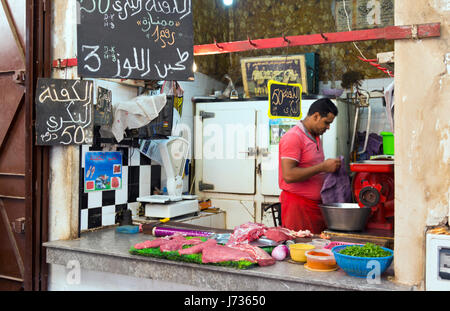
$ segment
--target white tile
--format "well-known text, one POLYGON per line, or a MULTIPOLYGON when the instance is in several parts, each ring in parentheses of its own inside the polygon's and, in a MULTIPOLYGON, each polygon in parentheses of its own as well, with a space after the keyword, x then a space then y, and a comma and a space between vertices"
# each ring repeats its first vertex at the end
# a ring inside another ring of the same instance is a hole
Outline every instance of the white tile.
POLYGON ((139 196, 141 197, 151 195, 151 185, 150 183, 146 183, 140 182, 139 185, 139 196))
POLYGON ((80 221, 80 230, 87 230, 88 228, 88 209, 83 209, 81 210, 80 221))
POLYGON ((102 226, 112 225, 115 224, 115 205, 109 205, 111 206, 106 206, 102 207, 102 226))
POLYGON ((123 183, 122 184, 122 188, 118 190, 115 191, 115 204, 123 204, 127 203, 128 197, 128 190, 127 186, 123 183))
POLYGON ((81 156, 82 158, 81 160, 82 164, 82 168, 86 167, 85 166, 85 155, 87 151, 88 153, 89 149, 89 145, 82 145, 81 148, 82 148, 82 152, 81 156))
POLYGON ((88 208, 101 207, 102 205, 102 192, 100 191, 95 191, 97 192, 92 192, 88 193, 88 208))
POLYGON ((107 226, 116 224, 115 223, 115 214, 105 214, 107 215, 102 215, 102 226, 107 226))
POLYGON ((102 215, 107 214, 111 214, 111 213, 115 214, 115 205, 110 205, 108 206, 103 206, 102 209, 102 215))
POLYGON ((139 182, 142 183, 150 183, 151 181, 151 165, 141 165, 139 171, 139 182))
POLYGON ((140 152, 138 149, 134 148, 129 148, 129 155, 130 159, 129 162, 129 166, 139 166, 140 164, 140 152))
POLYGON ((123 187, 127 188, 128 186, 128 166, 122 166, 122 187, 123 187))

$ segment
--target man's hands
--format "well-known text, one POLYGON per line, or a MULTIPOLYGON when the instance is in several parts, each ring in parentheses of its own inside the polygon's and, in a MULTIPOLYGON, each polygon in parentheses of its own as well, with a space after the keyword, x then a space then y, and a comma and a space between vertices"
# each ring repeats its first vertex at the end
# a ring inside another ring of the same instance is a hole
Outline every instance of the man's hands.
POLYGON ((341 160, 338 158, 334 158, 332 159, 328 159, 323 162, 322 163, 322 171, 328 173, 333 173, 340 169, 341 164, 341 160))
POLYGON ((298 162, 294 160, 285 158, 281 160, 281 164, 282 176, 285 182, 289 184, 289 183, 302 182, 307 180, 313 176, 320 173, 334 173, 339 169, 341 165, 341 161, 339 158, 333 159, 328 159, 316 165, 309 167, 302 168, 297 166, 298 162))

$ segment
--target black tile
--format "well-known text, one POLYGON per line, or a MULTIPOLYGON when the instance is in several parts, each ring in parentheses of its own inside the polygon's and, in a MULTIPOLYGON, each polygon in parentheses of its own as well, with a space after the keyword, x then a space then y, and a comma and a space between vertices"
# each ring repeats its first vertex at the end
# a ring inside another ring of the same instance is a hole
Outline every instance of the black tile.
POLYGON ((134 184, 136 185, 129 185, 128 188, 128 203, 137 202, 137 197, 139 197, 139 184, 134 184))
POLYGON ((128 184, 131 185, 139 184, 139 171, 140 167, 138 166, 128 166, 128 184))
POLYGON ((128 166, 129 161, 128 158, 129 157, 128 154, 129 154, 128 149, 127 147, 118 147, 117 150, 118 151, 122 152, 122 165, 124 166, 128 166))
POLYGON ((109 190, 107 191, 103 191, 102 194, 102 206, 116 205, 115 204, 115 190, 109 190))
POLYGON ((87 209, 88 207, 88 193, 82 193, 81 196, 81 209, 87 209))
POLYGON ((88 209, 88 229, 90 229, 100 227, 102 226, 102 208, 100 207, 98 208, 96 208, 88 209))
POLYGON ((151 194, 154 194, 155 187, 161 190, 161 165, 152 165, 151 168, 151 194))
POLYGON ((140 154, 140 165, 151 165, 151 159, 141 153, 140 154))
MULTIPOLYGON (((82 162, 80 157, 80 165, 79 192, 79 208, 81 209, 79 210, 88 208, 88 193, 84 193, 84 185, 85 179, 84 172, 84 168, 80 167, 82 162)), ((80 148, 80 155, 81 153, 81 146, 80 148)))
POLYGON ((95 145, 89 147, 89 151, 103 151, 103 148, 100 146, 93 146, 95 145))

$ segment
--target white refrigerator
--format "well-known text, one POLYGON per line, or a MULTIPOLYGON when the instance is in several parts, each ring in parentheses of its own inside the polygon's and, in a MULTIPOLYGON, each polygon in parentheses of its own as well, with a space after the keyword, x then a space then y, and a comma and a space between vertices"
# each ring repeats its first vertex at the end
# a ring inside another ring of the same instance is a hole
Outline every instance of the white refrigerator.
MULTIPOLYGON (((247 217, 249 221, 261 221, 263 216, 261 210, 261 203, 276 202, 281 191, 278 186, 278 142, 280 137, 292 126, 296 124, 298 120, 282 118, 270 119, 268 114, 269 104, 267 100, 219 101, 215 100, 201 99, 194 101, 195 116, 194 127, 195 188, 200 197, 222 200, 228 204, 233 200, 238 200, 234 208, 229 208, 229 213, 237 215, 229 215, 238 223, 242 217, 247 217), (239 209, 245 209, 240 215, 236 214, 239 209)), ((345 157, 347 165, 349 156, 349 121, 347 104, 331 99, 337 105, 339 112, 335 120, 322 138, 326 158, 334 158, 341 155, 345 157)), ((317 99, 301 99, 302 119, 306 116, 310 106, 317 99)))

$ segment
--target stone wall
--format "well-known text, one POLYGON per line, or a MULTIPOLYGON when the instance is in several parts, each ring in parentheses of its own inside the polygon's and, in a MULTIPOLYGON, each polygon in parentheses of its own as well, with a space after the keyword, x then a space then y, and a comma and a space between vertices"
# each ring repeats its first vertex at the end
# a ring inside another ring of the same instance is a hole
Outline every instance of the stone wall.
MULTIPOLYGON (((271 38, 275 37, 335 32, 337 31, 336 23, 334 15, 335 0, 310 0, 306 1, 290 0, 254 0, 250 1, 242 0, 234 1, 232 8, 224 8, 221 0, 194 0, 194 44, 201 44, 213 43, 215 37, 218 42, 240 41, 241 40, 271 38)), ((195 59, 199 71, 220 79, 225 73, 229 73, 235 82, 241 80, 240 58, 260 56, 295 54, 310 52, 320 53, 320 67, 319 80, 326 81, 341 80, 342 74, 349 70, 361 71, 366 79, 388 77, 385 73, 362 61, 357 58, 360 54, 351 42, 341 44, 319 45, 259 50, 227 54, 215 56, 199 56, 195 59)), ((392 41, 377 40, 356 43, 366 58, 376 58, 377 54, 381 52, 393 51, 394 45, 392 41)))

